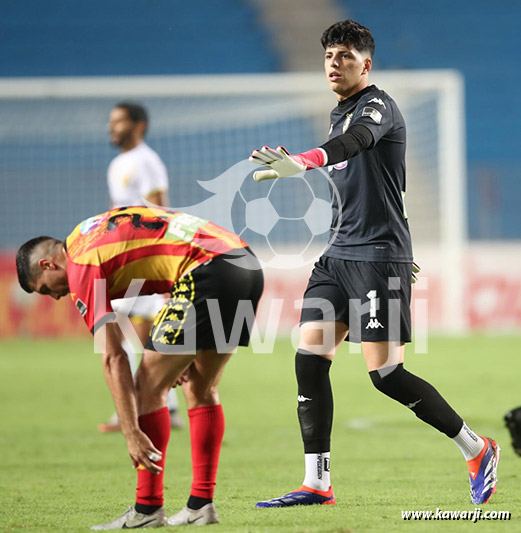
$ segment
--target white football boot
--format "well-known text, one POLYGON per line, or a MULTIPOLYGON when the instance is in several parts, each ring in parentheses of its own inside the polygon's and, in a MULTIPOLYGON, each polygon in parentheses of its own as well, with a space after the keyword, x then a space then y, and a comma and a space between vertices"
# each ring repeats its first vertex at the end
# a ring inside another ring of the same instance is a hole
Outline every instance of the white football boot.
POLYGON ((217 512, 213 503, 209 503, 197 510, 193 510, 187 507, 185 507, 179 512, 168 518, 168 525, 172 526, 193 525, 199 526, 218 523, 218 517, 217 512))
POLYGON ((162 506, 153 513, 148 515, 139 513, 133 507, 129 507, 122 516, 108 523, 95 525, 91 527, 91 530, 102 530, 125 529, 139 528, 156 527, 162 527, 167 525, 167 520, 164 509, 162 506))

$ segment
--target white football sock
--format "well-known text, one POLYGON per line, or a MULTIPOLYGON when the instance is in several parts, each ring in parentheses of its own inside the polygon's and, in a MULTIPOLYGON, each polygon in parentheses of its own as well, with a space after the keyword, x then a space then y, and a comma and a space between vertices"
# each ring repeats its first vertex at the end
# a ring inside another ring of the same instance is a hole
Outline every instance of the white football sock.
POLYGON ((305 453, 305 478, 303 484, 316 490, 325 491, 329 490, 330 484, 330 452, 325 452, 321 453, 305 453))
MULTIPOLYGON (((138 367, 139 359, 138 355, 135 351, 133 346, 129 343, 125 337, 122 340, 122 348, 126 351, 127 355, 131 369, 132 375, 135 375, 138 367)), ((168 396, 168 405, 169 411, 176 410, 178 409, 179 405, 177 394, 175 389, 170 389, 168 396)))
POLYGON ((134 375, 138 367, 138 357, 132 345, 128 342, 126 338, 124 337, 121 344, 123 349, 127 354, 127 355, 131 369, 132 375, 134 375))
POLYGON ((480 454, 485 444, 485 442, 480 436, 475 433, 464 423, 459 433, 452 439, 461 451, 467 461, 475 458, 480 454))
POLYGON ((173 411, 178 410, 179 406, 179 403, 177 394, 176 389, 172 388, 169 392, 168 394, 167 401, 169 411, 173 411))

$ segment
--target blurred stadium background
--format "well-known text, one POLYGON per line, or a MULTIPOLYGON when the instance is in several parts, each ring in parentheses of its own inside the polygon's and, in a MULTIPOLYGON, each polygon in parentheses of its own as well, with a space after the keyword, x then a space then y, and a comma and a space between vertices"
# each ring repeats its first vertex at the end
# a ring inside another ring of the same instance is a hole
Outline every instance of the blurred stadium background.
MULTIPOLYGON (((433 331, 509 330, 521 326, 521 222, 518 209, 521 196, 520 136, 516 123, 520 71, 514 68, 519 41, 514 25, 521 14, 521 6, 512 0, 491 4, 483 0, 459 2, 396 1, 226 0, 219 2, 154 0, 93 0, 88 3, 28 0, 23 2, 3 1, 0 20, 0 184, 2 207, 0 213, 0 336, 83 335, 83 327, 68 301, 54 304, 21 292, 14 277, 13 254, 19 244, 38 234, 65 236, 79 220, 107 209, 106 167, 117 152, 108 144, 106 128, 109 109, 122 98, 143 102, 151 112, 149 142, 169 167, 171 205, 178 207, 196 206, 194 212, 227 225, 222 210, 232 210, 231 228, 239 232, 257 249, 272 247, 268 253, 284 254, 287 263, 310 242, 309 226, 317 233, 323 232, 323 211, 308 213, 305 225, 302 220, 276 221, 276 214, 294 219, 305 217, 310 202, 307 188, 280 184, 269 196, 277 213, 267 211, 267 203, 247 204, 268 194, 269 185, 255 185, 248 178, 254 168, 243 162, 255 146, 284 144, 295 152, 318 145, 327 137, 328 112, 336 104, 321 74, 322 52, 319 42, 321 32, 333 22, 350 16, 371 28, 377 42, 373 81, 399 101, 408 123, 408 207, 417 260, 425 271, 416 297, 428 300, 428 315, 418 312, 417 320, 427 321, 433 331), (269 224, 251 231, 264 216, 269 224)), ((288 277, 288 268, 269 269, 266 301, 272 294, 298 300, 311 265, 307 265, 288 277)), ((314 195, 323 198, 325 181, 321 177, 311 180, 314 195)), ((297 320, 297 310, 289 309, 282 327, 286 332, 297 320)), ((324 243, 324 234, 313 240, 312 251, 324 243)))

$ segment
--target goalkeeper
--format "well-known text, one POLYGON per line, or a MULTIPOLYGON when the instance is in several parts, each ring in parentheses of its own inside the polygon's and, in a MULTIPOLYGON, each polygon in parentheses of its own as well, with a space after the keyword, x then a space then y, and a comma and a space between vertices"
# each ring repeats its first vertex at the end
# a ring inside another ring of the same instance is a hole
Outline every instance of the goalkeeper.
POLYGON ((249 160, 266 168, 253 174, 256 181, 290 177, 309 169, 328 166, 331 188, 336 190, 332 197, 332 228, 328 247, 313 269, 305 293, 300 322, 300 340, 295 363, 298 386, 298 415, 305 452, 305 477, 301 487, 280 497, 258 503, 256 507, 280 507, 316 504, 335 504, 335 499, 330 479, 330 442, 333 414, 333 399, 329 374, 333 358, 344 340, 360 343, 371 381, 379 391, 411 410, 417 417, 452 439, 467 460, 471 489, 471 502, 476 505, 487 502, 495 490, 499 447, 495 441, 474 433, 433 386, 404 369, 404 345, 411 341, 411 320, 410 313, 411 279, 414 274, 411 240, 403 199, 406 189, 405 166, 406 132, 404 120, 396 103, 390 96, 369 82, 374 46, 373 36, 367 28, 347 19, 328 28, 322 36, 325 72, 331 90, 335 93, 338 103, 331 113, 330 140, 318 148, 292 156, 281 145, 275 150, 265 146, 253 152, 249 160))

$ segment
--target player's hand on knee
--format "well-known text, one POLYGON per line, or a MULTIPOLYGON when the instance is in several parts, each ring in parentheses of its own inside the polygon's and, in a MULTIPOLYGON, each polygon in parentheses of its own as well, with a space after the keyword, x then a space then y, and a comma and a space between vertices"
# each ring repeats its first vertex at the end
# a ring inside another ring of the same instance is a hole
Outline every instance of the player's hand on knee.
POLYGON ((294 176, 307 169, 306 165, 293 156, 282 146, 278 146, 276 150, 264 145, 260 150, 254 150, 250 156, 249 161, 255 164, 265 166, 269 170, 257 171, 254 173, 253 178, 256 181, 294 176))
POLYGON ((152 442, 146 434, 140 430, 130 436, 127 436, 127 445, 129 453, 133 463, 134 468, 136 468, 140 465, 155 474, 159 474, 163 469, 155 463, 162 459, 162 453, 154 446, 152 442))

